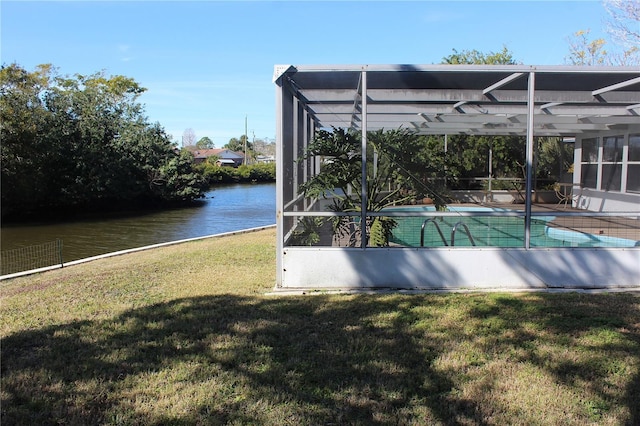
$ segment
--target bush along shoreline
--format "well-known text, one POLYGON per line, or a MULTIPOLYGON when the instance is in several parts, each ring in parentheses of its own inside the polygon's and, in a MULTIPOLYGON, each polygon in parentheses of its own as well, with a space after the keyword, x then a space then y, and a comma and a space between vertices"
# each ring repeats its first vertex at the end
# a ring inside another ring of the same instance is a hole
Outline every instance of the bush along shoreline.
MULTIPOLYGON (((20 214, 4 214, 2 219, 5 224, 14 223, 18 224, 52 222, 64 222, 108 216, 117 216, 159 210, 201 206, 204 201, 203 197, 190 200, 164 200, 140 197, 132 200, 119 200, 115 199, 99 200, 89 204, 78 204, 63 206, 48 205, 21 211, 20 214)), ((208 190, 214 190, 218 185, 239 183, 246 184, 275 183, 275 164, 242 165, 236 168, 215 166, 210 164, 194 166, 194 174, 198 175, 203 184, 202 194, 208 190)))
POLYGON ((201 173, 204 179, 211 187, 221 183, 252 183, 275 182, 275 163, 263 163, 252 165, 242 165, 236 168, 224 166, 219 166, 208 163, 204 163, 196 166, 196 170, 201 173))

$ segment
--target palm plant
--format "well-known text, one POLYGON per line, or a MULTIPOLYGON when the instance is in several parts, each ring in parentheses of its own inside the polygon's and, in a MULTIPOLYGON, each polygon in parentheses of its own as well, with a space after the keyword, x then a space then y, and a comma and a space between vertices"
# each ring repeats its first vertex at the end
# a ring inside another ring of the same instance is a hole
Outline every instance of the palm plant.
MULTIPOLYGON (((361 134, 352 131, 334 128, 333 131, 319 130, 305 153, 299 160, 304 161, 312 157, 322 157, 323 165, 321 172, 302 184, 300 189, 306 197, 327 199, 331 201, 329 209, 333 211, 353 213, 353 216, 340 216, 333 219, 334 238, 339 241, 345 241, 350 246, 355 246, 361 238, 360 216, 364 199, 367 212, 378 212, 389 206, 403 203, 415 197, 413 193, 396 184, 402 175, 402 170, 394 160, 394 147, 401 146, 403 139, 414 137, 411 133, 405 130, 377 131, 368 133, 366 194, 363 184, 362 175, 361 134)), ((365 226, 369 244, 375 246, 387 246, 396 223, 391 217, 368 217, 365 226)))

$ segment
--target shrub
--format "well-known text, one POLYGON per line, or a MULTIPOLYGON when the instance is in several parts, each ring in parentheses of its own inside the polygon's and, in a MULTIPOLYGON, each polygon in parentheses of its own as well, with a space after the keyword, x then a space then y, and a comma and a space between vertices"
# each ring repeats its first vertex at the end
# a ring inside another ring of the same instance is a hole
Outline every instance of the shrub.
POLYGON ((275 181, 275 164, 242 165, 237 168, 223 166, 219 166, 206 162, 197 167, 209 185, 213 185, 223 183, 267 182, 271 182, 275 181))

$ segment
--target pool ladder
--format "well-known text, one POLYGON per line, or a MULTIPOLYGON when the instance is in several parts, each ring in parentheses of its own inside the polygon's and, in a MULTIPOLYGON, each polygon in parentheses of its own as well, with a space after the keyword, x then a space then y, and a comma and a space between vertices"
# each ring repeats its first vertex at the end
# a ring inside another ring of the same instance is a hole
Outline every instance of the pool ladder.
MULTIPOLYGON (((430 223, 434 224, 439 235, 441 239, 445 246, 449 246, 440 227, 436 221, 437 217, 435 218, 431 218, 424 221, 421 227, 420 247, 424 247, 424 234, 426 226, 430 223)), ((471 234, 467 225, 463 222, 459 220, 452 228, 450 239, 450 244, 452 247, 455 246, 455 237, 458 227, 461 226, 471 242, 472 246, 477 246, 471 234)))

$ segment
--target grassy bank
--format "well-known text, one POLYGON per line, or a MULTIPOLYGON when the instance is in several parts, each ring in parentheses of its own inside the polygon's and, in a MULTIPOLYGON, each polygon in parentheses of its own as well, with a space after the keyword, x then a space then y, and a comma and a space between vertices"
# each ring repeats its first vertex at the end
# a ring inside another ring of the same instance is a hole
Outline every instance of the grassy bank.
POLYGON ((112 258, 1 283, 2 389, 2 425, 23 424, 273 424, 528 424, 640 424, 640 297, 621 294, 597 295, 572 294, 328 295, 290 297, 265 296, 275 281, 274 230, 194 242, 112 258))

